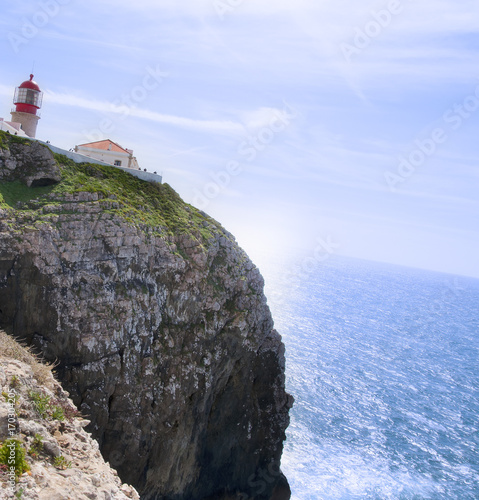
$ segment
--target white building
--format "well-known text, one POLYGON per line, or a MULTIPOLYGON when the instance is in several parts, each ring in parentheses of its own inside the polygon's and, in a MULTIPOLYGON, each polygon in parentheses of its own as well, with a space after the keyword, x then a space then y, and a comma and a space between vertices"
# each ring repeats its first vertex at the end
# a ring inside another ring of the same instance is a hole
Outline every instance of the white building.
POLYGON ((7 132, 8 132, 13 135, 16 135, 22 137, 28 137, 26 133, 24 131, 21 126, 21 123, 17 122, 13 122, 5 121, 4 118, 0 118, 0 130, 7 132))
POLYGON ((140 170, 137 160, 133 155, 133 151, 122 147, 116 143, 108 139, 75 146, 75 152, 91 158, 97 160, 107 163, 114 166, 127 168, 136 170, 140 170))

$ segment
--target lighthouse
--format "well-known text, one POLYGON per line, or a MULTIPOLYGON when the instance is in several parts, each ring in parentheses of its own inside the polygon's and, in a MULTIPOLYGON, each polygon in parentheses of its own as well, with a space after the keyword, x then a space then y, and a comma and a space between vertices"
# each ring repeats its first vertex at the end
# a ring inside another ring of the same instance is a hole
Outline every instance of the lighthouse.
POLYGON ((43 95, 37 83, 33 81, 34 74, 30 74, 30 79, 24 82, 18 87, 16 88, 14 98, 15 109, 11 111, 12 122, 20 123, 22 129, 28 137, 35 138, 38 121, 40 117, 37 113, 41 107, 43 95))

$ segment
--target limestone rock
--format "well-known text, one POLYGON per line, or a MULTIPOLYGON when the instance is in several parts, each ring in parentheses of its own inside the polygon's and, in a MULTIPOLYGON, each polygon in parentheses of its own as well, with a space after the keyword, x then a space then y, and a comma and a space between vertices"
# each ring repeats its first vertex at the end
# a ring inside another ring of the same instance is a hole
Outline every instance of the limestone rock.
POLYGON ((18 140, 10 145, 10 149, 0 149, 0 182, 20 180, 28 186, 46 186, 58 183, 61 179, 61 174, 60 169, 56 163, 53 154, 47 147, 36 141, 22 140, 18 140))
MULTIPOLYGON (((18 429, 8 436, 21 441, 31 471, 22 475, 12 491, 6 477, 0 473, 0 499, 11 499, 18 497, 26 500, 79 499, 92 499, 107 498, 119 500, 139 500, 139 494, 130 486, 122 484, 115 472, 103 459, 98 451, 98 444, 82 427, 82 419, 78 416, 65 416, 62 421, 52 420, 50 416, 42 417, 37 410, 32 398, 32 394, 44 394, 51 398, 48 404, 52 406, 58 404, 65 410, 75 410, 74 405, 54 379, 51 373, 40 381, 35 376, 30 365, 5 354, 5 343, 10 344, 15 341, 8 338, 4 331, 0 332, 0 392, 9 395, 15 395, 16 402, 14 411, 17 415, 18 429), (63 457, 64 462, 56 463, 52 457, 63 457), (41 441, 42 445, 35 445, 35 441, 41 441)), ((0 415, 11 413, 7 400, 3 396, 0 400, 0 415)))

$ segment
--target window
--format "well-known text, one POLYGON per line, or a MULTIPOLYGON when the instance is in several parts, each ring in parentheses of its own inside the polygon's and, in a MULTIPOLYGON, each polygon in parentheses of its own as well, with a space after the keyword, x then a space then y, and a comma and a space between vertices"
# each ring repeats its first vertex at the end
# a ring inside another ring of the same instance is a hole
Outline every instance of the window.
POLYGON ((14 103, 22 103, 32 105, 39 108, 41 107, 42 96, 41 92, 35 90, 23 88, 17 88, 14 100, 14 103))
POLYGON ((115 166, 121 166, 121 163, 123 163, 119 160, 115 160, 114 163, 115 166))
POLYGON ((34 91, 29 89, 28 91, 27 89, 25 101, 28 104, 34 105, 36 101, 36 95, 34 91))

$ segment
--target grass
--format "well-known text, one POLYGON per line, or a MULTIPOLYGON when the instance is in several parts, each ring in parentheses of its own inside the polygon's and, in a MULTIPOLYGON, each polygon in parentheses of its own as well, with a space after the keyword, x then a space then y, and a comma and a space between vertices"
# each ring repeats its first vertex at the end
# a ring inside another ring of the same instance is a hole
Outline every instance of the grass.
POLYGON ((211 237, 210 231, 204 228, 206 222, 212 222, 194 208, 184 203, 176 192, 167 184, 162 184, 146 182, 131 175, 119 169, 93 164, 76 164, 66 158, 57 158, 57 162, 64 165, 62 172, 62 181, 57 187, 53 189, 52 194, 59 192, 71 194, 82 192, 96 193, 102 198, 112 198, 118 207, 111 210, 129 223, 152 228, 162 228, 171 234, 189 234, 196 233, 207 239, 211 237))
POLYGON ((51 372, 54 366, 40 362, 38 358, 30 349, 19 344, 14 338, 7 335, 4 331, 0 330, 0 354, 5 357, 15 359, 18 361, 28 364, 32 369, 35 377, 40 384, 44 385, 49 383, 51 372))
MULTIPOLYGON (((63 173, 61 182, 53 186, 29 188, 19 182, 0 183, 0 207, 34 213, 36 219, 48 221, 48 214, 44 214, 42 209, 47 206, 61 205, 66 195, 84 192, 97 193, 105 211, 120 217, 129 224, 134 225, 150 233, 165 235, 176 235, 185 234, 197 240, 200 245, 205 245, 215 233, 224 232, 219 223, 208 217, 197 209, 185 203, 169 185, 143 181, 124 171, 111 167, 90 163, 77 164, 65 156, 56 154, 54 156, 63 173)), ((3 146, 19 141, 19 138, 0 132, 0 141, 3 146)))
POLYGON ((21 137, 10 134, 4 131, 0 131, 0 149, 6 149, 10 146, 9 145, 13 143, 28 144, 29 140, 21 137))
POLYGON ((0 206, 3 208, 15 208, 18 203, 26 203, 49 194, 52 190, 53 186, 32 188, 27 187, 27 186, 19 181, 13 181, 15 182, 0 183, 0 206))

